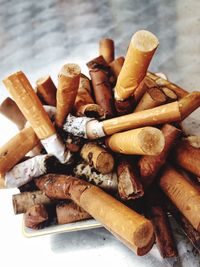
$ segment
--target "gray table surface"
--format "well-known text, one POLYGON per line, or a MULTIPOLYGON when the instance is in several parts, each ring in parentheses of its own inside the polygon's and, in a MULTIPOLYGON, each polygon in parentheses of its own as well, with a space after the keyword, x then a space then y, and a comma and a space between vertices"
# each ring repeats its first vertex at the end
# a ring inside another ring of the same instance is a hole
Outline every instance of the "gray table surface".
MULTIPOLYGON (((69 62, 79 63, 84 71, 86 71, 85 62, 94 57, 98 54, 98 40, 103 37, 109 37, 115 39, 116 51, 116 56, 124 55, 132 35, 137 29, 147 29, 155 33, 160 41, 160 45, 150 67, 152 71, 158 71, 166 73, 170 79, 191 91, 199 89, 200 83, 200 0, 170 0, 166 1, 152 0, 135 0, 85 1, 77 0, 73 1, 33 0, 0 0, 0 79, 13 72, 21 69, 26 73, 33 85, 36 79, 45 74, 51 74, 56 83, 57 74, 62 64, 69 62)), ((0 240, 1 262, 5 266, 19 265, 23 266, 110 266, 160 266, 200 266, 200 258, 192 252, 192 248, 188 241, 184 238, 177 225, 173 223, 174 230, 180 256, 179 262, 162 260, 155 246, 147 256, 138 257, 118 241, 108 232, 104 228, 26 239, 21 232, 21 226, 22 216, 13 216, 11 197, 17 190, 0 190, 0 240)), ((17 132, 17 128, 0 115, 1 130, 0 135, 0 146, 17 132)), ((0 102, 6 97, 7 93, 2 83, 0 89, 0 102)))

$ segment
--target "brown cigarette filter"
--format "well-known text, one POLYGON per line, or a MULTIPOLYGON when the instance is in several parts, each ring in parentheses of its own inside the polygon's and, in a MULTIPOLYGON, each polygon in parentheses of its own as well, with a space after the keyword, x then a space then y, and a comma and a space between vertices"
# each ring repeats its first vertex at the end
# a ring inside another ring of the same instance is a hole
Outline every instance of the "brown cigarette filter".
POLYGON ((184 140, 180 142, 179 143, 175 148, 173 152, 173 159, 175 163, 179 165, 186 170, 187 170, 195 175, 196 175, 200 177, 200 148, 196 148, 190 145, 188 141, 184 140))
POLYGON ((105 116, 104 115, 104 111, 99 105, 95 104, 92 98, 91 94, 90 81, 85 75, 81 74, 80 79, 78 91, 75 101, 74 106, 74 110, 76 115, 79 116, 96 117, 96 118, 105 116))
POLYGON ((21 132, 16 135, 9 141, 3 146, 0 149, 0 173, 4 174, 17 164, 25 155, 39 143, 39 140, 31 127, 30 127, 23 129, 21 132))
POLYGON ((32 127, 39 139, 44 139, 56 133, 53 125, 48 115, 45 111, 40 101, 27 78, 23 72, 19 71, 7 77, 3 81, 7 89, 12 96, 18 106, 25 117, 30 123, 32 127))
POLYGON ((99 43, 99 55, 102 55, 103 56, 105 60, 108 64, 114 60, 114 41, 112 39, 104 38, 106 39, 101 39, 99 43))
POLYGON ((103 126, 104 132, 108 135, 118 132, 145 126, 155 125, 183 120, 192 112, 199 107, 200 103, 200 92, 194 92, 189 94, 180 100, 167 104, 157 107, 143 111, 138 112, 110 119, 103 121, 103 126))
POLYGON ((61 69, 58 76, 58 86, 56 98, 57 103, 56 105, 57 109, 55 121, 56 121, 57 126, 61 128, 67 115, 68 115, 72 108, 74 104, 78 90, 80 78, 80 74, 81 72, 80 67, 76 64, 65 64, 61 69))
POLYGON ((8 97, 1 103, 0 108, 0 113, 6 117, 15 124, 16 124, 19 130, 22 130, 24 128, 26 121, 25 117, 24 116, 16 104, 12 99, 8 97))
POLYGON ((70 223, 87 219, 92 218, 86 211, 73 202, 68 203, 58 204, 56 207, 56 212, 58 224, 65 224, 70 223))
POLYGON ((148 89, 141 99, 137 106, 136 107, 134 111, 135 112, 141 111, 144 110, 153 108, 164 104, 167 100, 166 96, 165 95, 161 90, 156 87, 155 87, 148 89))
POLYGON ((103 70, 97 68, 89 71, 91 78, 94 92, 95 102, 104 110, 106 118, 111 117, 114 115, 113 99, 111 86, 109 82, 107 73, 103 70))
POLYGON ((36 81, 36 86, 37 94, 42 101, 43 102, 48 105, 52 106, 56 106, 56 93, 57 89, 50 76, 48 75, 43 77, 42 77, 36 81))
POLYGON ((42 204, 47 205, 52 203, 52 202, 49 197, 48 197, 41 191, 35 191, 33 192, 25 192, 18 194, 13 195, 12 198, 14 212, 15 214, 19 214, 27 212, 30 207, 35 205, 38 204, 42 204))
POLYGON ((31 206, 27 211, 25 214, 24 218, 25 226, 32 229, 38 229, 40 227, 41 223, 47 220, 48 220, 48 214, 44 205, 40 204, 36 204, 38 205, 31 206))
POLYGON ((169 198, 180 211, 189 221, 198 232, 200 231, 200 195, 199 191, 193 183, 182 175, 180 172, 176 171, 173 167, 169 166, 165 168, 165 170, 161 176, 159 183, 160 187, 169 198))
POLYGON ((132 163, 125 159, 120 159, 117 167, 118 181, 118 189, 121 199, 126 200, 135 199, 143 196, 144 193, 142 185, 140 181, 139 180, 137 173, 133 167, 134 163, 132 163))
POLYGON ((159 250, 161 255, 163 258, 176 257, 178 256, 178 252, 175 244, 172 232, 170 225, 169 220, 164 209, 161 205, 152 205, 150 209, 151 216, 154 227, 155 234, 156 238, 156 244, 159 250))
POLYGON ((159 129, 151 127, 142 127, 144 128, 140 128, 120 133, 117 133, 113 135, 107 139, 107 144, 114 152, 118 152, 124 154, 128 154, 135 155, 133 154, 142 155, 155 155, 159 154, 163 150, 165 143, 164 137, 162 133, 159 129))
POLYGON ((122 69, 118 77, 117 82, 115 89, 115 98, 118 100, 123 100, 127 98, 132 95, 144 78, 151 60, 159 43, 157 37, 150 32, 142 30, 135 33, 132 38, 128 49, 122 69))
POLYGON ((103 148, 93 143, 86 143, 82 148, 80 154, 82 158, 97 170, 103 174, 109 173, 113 170, 114 166, 114 160, 111 154, 109 153, 103 148))
POLYGON ((36 181, 37 186, 46 193, 47 196, 63 199, 63 198, 67 199, 70 198, 78 205, 91 215, 95 219, 104 225, 107 229, 113 233, 123 242, 138 254, 142 255, 148 252, 148 249, 143 249, 149 246, 151 248, 153 238, 153 227, 150 221, 145 218, 121 203, 103 191, 99 188, 79 179, 69 176, 51 174, 38 178, 36 181))
POLYGON ((159 171, 161 167, 165 164, 166 160, 167 157, 172 147, 176 142, 176 141, 180 135, 181 131, 175 127, 169 124, 165 124, 162 128, 161 130, 164 136, 165 140, 165 144, 164 148, 160 154, 156 156, 145 156, 141 157, 139 161, 139 165, 141 181, 144 187, 147 188, 153 182, 159 171))
POLYGON ((123 65, 125 59, 123 58, 125 57, 118 57, 118 58, 112 61, 109 65, 116 80, 117 80, 118 77, 123 65))
POLYGON ((162 89, 162 87, 166 87, 174 92, 178 97, 178 99, 180 99, 184 97, 188 94, 188 93, 189 92, 184 89, 180 87, 175 84, 174 84, 167 80, 162 78, 159 76, 153 73, 148 72, 147 74, 147 78, 148 77, 155 81, 157 85, 161 87, 162 89))

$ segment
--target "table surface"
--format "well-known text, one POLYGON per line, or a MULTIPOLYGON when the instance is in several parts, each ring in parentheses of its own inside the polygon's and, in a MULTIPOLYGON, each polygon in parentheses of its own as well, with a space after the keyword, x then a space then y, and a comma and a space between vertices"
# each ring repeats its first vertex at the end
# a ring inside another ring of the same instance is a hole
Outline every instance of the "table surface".
MULTIPOLYGON (((28 0, 0 0, 0 79, 13 72, 19 70, 24 71, 34 86, 35 80, 44 74, 51 74, 55 82, 59 70, 64 63, 72 62, 79 63, 83 71, 87 71, 84 63, 98 55, 98 40, 103 37, 109 37, 115 40, 116 56, 120 56, 125 54, 132 34, 139 29, 147 29, 155 33, 159 37, 160 45, 150 67, 152 71, 164 72, 173 82, 177 83, 191 91, 198 90, 200 83, 199 71, 200 67, 200 1, 190 0, 168 0, 164 1, 156 0, 137 0, 83 1, 79 0, 71 1, 64 1, 44 0, 40 1, 28 0)), ((28 239, 23 236, 21 230, 22 215, 14 216, 11 201, 12 195, 18 190, 0 190, 0 240, 1 262, 6 266, 18 265, 23 266, 96 266, 142 266, 146 267, 175 266, 200 266, 200 257, 193 254, 191 245, 183 236, 180 230, 175 223, 171 224, 175 230, 175 237, 177 241, 180 257, 179 262, 162 260, 155 246, 147 256, 138 257, 103 228, 40 237, 28 239)), ((17 132, 17 128, 0 115, 1 130, 0 135, 0 146, 17 132)), ((0 102, 6 97, 7 93, 1 82, 0 91, 0 102)))

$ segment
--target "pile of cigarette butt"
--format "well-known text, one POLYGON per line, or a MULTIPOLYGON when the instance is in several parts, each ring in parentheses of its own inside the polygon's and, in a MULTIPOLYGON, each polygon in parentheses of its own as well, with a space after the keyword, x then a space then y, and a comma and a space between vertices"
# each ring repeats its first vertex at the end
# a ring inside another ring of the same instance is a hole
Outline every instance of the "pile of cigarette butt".
POLYGON ((197 251, 200 252, 200 189, 198 177, 200 177, 200 140, 198 136, 187 136, 184 132, 181 122, 200 106, 200 92, 190 93, 167 80, 164 74, 149 72, 148 67, 159 43, 157 37, 149 31, 141 30, 133 34, 125 57, 114 58, 114 42, 110 39, 102 39, 99 43, 99 55, 87 63, 89 77, 81 73, 80 66, 72 63, 64 65, 58 74, 58 82, 57 89, 49 75, 36 80, 36 90, 34 90, 24 73, 19 71, 5 78, 3 82, 11 97, 6 99, 0 106, 0 112, 16 124, 20 131, 0 149, 0 188, 18 188, 21 193, 13 195, 13 206, 15 214, 23 213, 26 227, 37 229, 48 226, 52 219, 56 219, 56 224, 64 224, 91 218, 96 219, 115 236, 138 255, 142 256, 150 251, 155 242, 163 258, 177 257, 178 253, 169 222, 168 213, 172 215, 197 251))

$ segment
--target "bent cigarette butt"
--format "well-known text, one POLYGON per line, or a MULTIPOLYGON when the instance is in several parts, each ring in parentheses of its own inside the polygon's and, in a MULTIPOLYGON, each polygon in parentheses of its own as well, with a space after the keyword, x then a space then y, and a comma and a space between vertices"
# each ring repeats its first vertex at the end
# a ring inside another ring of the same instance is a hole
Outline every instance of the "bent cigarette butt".
POLYGON ((99 55, 102 55, 103 56, 105 60, 108 64, 114 60, 114 41, 112 39, 106 38, 105 39, 101 39, 99 43, 99 55))
POLYGON ((196 148, 190 145, 188 141, 184 140, 182 141, 180 141, 173 151, 173 158, 174 162, 186 170, 190 172, 199 177, 200 175, 200 148, 196 148))
POLYGON ((115 234, 126 246, 128 242, 130 248, 137 253, 147 247, 151 241, 151 246, 154 236, 152 223, 144 217, 121 203, 114 198, 103 191, 99 188, 75 177, 70 176, 49 174, 39 178, 36 181, 37 186, 44 191, 47 196, 55 198, 66 199, 70 198, 78 205, 91 215, 95 219, 104 225, 110 232, 115 234))
POLYGON ((165 95, 161 90, 156 87, 154 87, 149 89, 148 89, 141 99, 137 106, 136 107, 134 111, 135 112, 136 112, 152 108, 162 105, 167 101, 167 99, 165 95))
POLYGON ((58 86, 56 98, 57 102, 56 106, 57 108, 56 117, 55 119, 57 126, 61 128, 67 115, 68 115, 72 108, 74 104, 75 100, 78 90, 80 78, 81 71, 79 66, 76 64, 65 64, 61 69, 58 76, 58 86))
POLYGON ((58 223, 59 224, 65 224, 70 223, 87 219, 92 218, 86 211, 73 202, 69 202, 71 203, 66 203, 58 204, 56 207, 56 212, 58 223))
POLYGON ((12 99, 8 97, 1 103, 0 108, 0 113, 6 117, 15 124, 16 124, 19 130, 22 130, 24 128, 26 121, 26 119, 16 104, 12 99))
POLYGON ((92 98, 91 94, 91 90, 90 81, 85 75, 81 74, 80 79, 79 86, 73 109, 74 109, 76 115, 78 116, 97 117, 103 117, 104 115, 104 111, 99 105, 95 104, 92 98))
POLYGON ((37 190, 39 191, 29 192, 25 192, 18 194, 16 194, 12 196, 12 200, 14 212, 15 214, 19 214, 24 213, 32 206, 38 204, 42 204, 47 205, 53 202, 52 201, 52 200, 41 191, 37 190))
POLYGON ((124 63, 124 59, 125 61, 124 57, 119 57, 117 58, 111 62, 110 63, 109 65, 115 78, 116 79, 117 79, 124 63))
POLYGON ((115 98, 118 100, 123 100, 127 98, 132 95, 144 78, 151 60, 159 43, 156 36, 150 32, 142 30, 135 33, 132 38, 128 49, 122 69, 118 77, 117 82, 115 89, 115 98))
POLYGON ((55 133, 55 129, 52 123, 44 109, 39 99, 33 89, 30 83, 25 75, 21 70, 9 76, 3 80, 3 82, 9 92, 12 96, 16 103, 27 120, 31 125, 37 135, 39 139, 44 139, 50 136, 55 133))
POLYGON ((48 75, 43 77, 42 77, 37 80, 36 83, 36 87, 38 96, 48 105, 52 106, 56 106, 56 93, 57 89, 50 76, 48 75))
POLYGON ((137 129, 131 130, 125 132, 113 134, 112 136, 107 138, 107 144, 112 151, 124 154, 139 155, 155 155, 159 154, 163 150, 165 143, 164 137, 162 133, 159 129, 151 127, 145 127, 137 129))
POLYGON ((4 174, 17 164, 23 157, 39 143, 39 140, 31 127, 27 127, 29 128, 25 128, 15 136, 3 146, 0 149, 0 173, 4 174))
POLYGON ((147 77, 149 77, 155 81, 158 86, 162 87, 166 87, 171 90, 175 92, 174 93, 178 96, 178 99, 180 99, 184 97, 188 94, 188 91, 169 81, 156 75, 156 74, 149 72, 147 72, 147 77))
POLYGON ((197 231, 200 231, 200 196, 199 191, 194 184, 183 176, 180 172, 176 171, 173 167, 169 166, 164 170, 164 171, 160 178, 159 184, 161 188, 164 192, 180 211, 189 221, 197 231))
POLYGON ((103 148, 93 143, 86 143, 82 148, 80 154, 81 156, 88 164, 92 166, 101 173, 104 174, 110 173, 113 170, 114 166, 114 160, 111 154, 109 153, 103 148))

